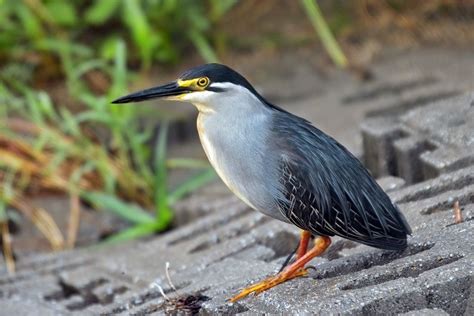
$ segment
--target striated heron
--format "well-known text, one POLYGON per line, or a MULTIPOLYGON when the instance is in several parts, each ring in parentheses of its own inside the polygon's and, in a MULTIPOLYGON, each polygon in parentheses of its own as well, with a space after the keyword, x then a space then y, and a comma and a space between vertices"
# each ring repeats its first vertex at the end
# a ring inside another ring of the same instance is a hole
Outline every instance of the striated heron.
POLYGON ((229 189, 252 208, 276 219, 293 224, 302 229, 301 238, 296 254, 296 261, 277 274, 243 290, 230 300, 235 301, 253 293, 257 294, 293 278, 308 274, 304 264, 325 251, 331 243, 330 236, 338 236, 377 248, 399 250, 406 248, 408 235, 412 231, 402 214, 359 161, 346 148, 304 119, 294 115, 272 104, 259 94, 243 76, 225 65, 217 64, 206 64, 191 69, 182 74, 177 80, 167 84, 127 95, 112 102, 123 103, 142 101, 157 98, 189 102, 195 105, 198 110, 197 127, 201 143, 210 162, 229 189), (313 248, 307 249, 311 236, 315 236, 313 248))

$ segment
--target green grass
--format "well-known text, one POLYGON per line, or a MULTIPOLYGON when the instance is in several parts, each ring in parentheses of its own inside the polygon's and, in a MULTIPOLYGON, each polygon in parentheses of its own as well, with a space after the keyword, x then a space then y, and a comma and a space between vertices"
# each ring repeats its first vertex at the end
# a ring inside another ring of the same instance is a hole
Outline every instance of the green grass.
MULTIPOLYGON (((166 153, 168 125, 158 114, 155 118, 160 125, 159 138, 154 150, 151 144, 153 129, 139 125, 140 109, 135 106, 112 105, 109 101, 127 92, 128 83, 137 76, 127 71, 128 65, 139 65, 141 70, 149 69, 153 63, 173 64, 193 51, 209 62, 219 60, 211 44, 215 35, 213 26, 236 4, 236 0, 209 0, 203 1, 181 0, 110 0, 87 2, 83 1, 41 0, 18 1, 2 0, 0 7, 0 63, 4 67, 0 77, 0 157, 0 199, 3 205, 12 206, 25 214, 35 212, 41 215, 29 218, 45 235, 55 248, 62 247, 62 237, 48 231, 60 232, 57 226, 47 214, 27 203, 28 192, 37 188, 56 191, 79 197, 96 208, 111 212, 129 222, 130 228, 109 239, 116 241, 158 232, 168 228, 173 218, 173 205, 187 194, 215 178, 215 174, 207 163, 184 158, 169 160, 166 153), (49 80, 46 76, 63 79, 67 90, 67 101, 81 106, 80 112, 74 112, 59 102, 54 103, 47 92, 32 88, 32 84, 49 80), (191 177, 172 191, 169 187, 168 172, 170 168, 187 168, 195 170, 191 177), (101 93, 94 92, 85 76, 94 72, 102 74, 107 80, 106 92, 101 93), (100 143, 94 135, 100 129, 109 140, 100 143), (14 175, 14 180, 6 186, 7 175, 14 175)), ((0 211, 0 222, 4 222, 8 216, 8 208, 2 207, 0 211)))
POLYGON ((218 60, 211 43, 216 35, 214 27, 237 2, 236 0, 205 0, 201 1, 185 0, 115 0, 93 1, 32 0, 26 1, 2 0, 0 7, 0 57, 21 62, 25 60, 32 54, 55 57, 58 51, 66 46, 73 50, 78 58, 85 59, 98 58, 102 60, 113 60, 115 42, 121 41, 127 44, 131 54, 128 59, 134 63, 138 61, 143 69, 148 69, 154 62, 175 63, 192 51, 201 54, 202 58, 209 62, 218 60), (193 44, 194 49, 188 45, 193 44))
MULTIPOLYGON (((160 121, 159 138, 154 151, 150 145, 153 133, 151 128, 138 125, 140 114, 137 106, 112 105, 109 101, 126 92, 128 80, 125 44, 117 40, 113 62, 91 60, 78 64, 73 63, 73 50, 67 46, 61 46, 59 53, 65 66, 66 83, 73 98, 85 106, 79 113, 73 113, 66 107, 55 105, 45 92, 33 90, 19 81, 9 78, 3 78, 3 83, 0 87, 0 103, 4 105, 0 119, 0 130, 3 137, 0 141, 0 149, 10 153, 0 159, 0 179, 7 179, 6 174, 15 174, 16 181, 8 186, 19 203, 31 188, 37 186, 46 189, 58 190, 71 195, 76 193, 96 208, 110 212, 130 222, 130 228, 109 239, 115 241, 146 235, 167 229, 173 218, 172 206, 185 195, 215 178, 215 174, 206 162, 183 158, 167 160, 167 145, 168 122, 160 121), (93 93, 81 79, 84 73, 99 69, 111 78, 111 86, 103 96, 93 93), (185 168, 201 170, 173 190, 169 189, 168 172, 169 168, 185 168), (93 136, 96 129, 101 129, 110 139, 106 142, 98 142, 93 136), (17 181, 24 178, 28 181, 17 181), (6 144, 3 148, 2 139, 6 144)), ((7 201, 6 190, 0 190, 2 201, 7 201)), ((36 223, 41 228, 45 223, 36 223)))
POLYGON ((301 0, 301 3, 312 24, 314 28, 318 34, 324 47, 333 61, 335 65, 342 68, 346 68, 348 65, 348 61, 342 50, 338 44, 327 24, 322 14, 318 4, 316 0, 301 0))

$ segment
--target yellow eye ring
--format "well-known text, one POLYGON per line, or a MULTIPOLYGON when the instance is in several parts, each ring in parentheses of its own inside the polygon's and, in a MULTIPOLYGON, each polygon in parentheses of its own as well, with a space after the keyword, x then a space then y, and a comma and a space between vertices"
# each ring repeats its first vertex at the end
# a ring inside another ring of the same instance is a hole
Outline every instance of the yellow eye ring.
POLYGON ((199 87, 203 88, 207 87, 208 83, 209 85, 209 79, 207 77, 203 77, 198 79, 197 84, 199 87))

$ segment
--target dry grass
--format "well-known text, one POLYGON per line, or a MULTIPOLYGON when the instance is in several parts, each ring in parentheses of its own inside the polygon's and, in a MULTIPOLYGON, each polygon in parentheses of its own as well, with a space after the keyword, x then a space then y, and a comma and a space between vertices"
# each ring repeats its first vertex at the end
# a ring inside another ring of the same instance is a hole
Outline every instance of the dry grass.
MULTIPOLYGON (((52 250, 60 250, 74 247, 79 225, 80 207, 79 190, 102 191, 104 182, 98 170, 80 171, 91 157, 102 157, 107 168, 107 172, 111 173, 118 179, 119 194, 148 208, 152 206, 153 202, 145 184, 129 175, 134 173, 121 163, 118 158, 108 154, 99 144, 89 143, 86 148, 79 144, 81 140, 74 139, 51 127, 39 127, 33 123, 18 119, 9 119, 0 123, 15 133, 0 135, 0 182, 4 184, 9 174, 13 175, 8 191, 0 188, 0 194, 9 204, 34 224, 49 242, 52 250), (58 226, 52 217, 46 210, 36 207, 30 202, 29 197, 47 192, 52 192, 66 194, 70 196, 69 224, 65 239, 58 226), (54 137, 55 144, 46 144, 42 149, 36 149, 33 143, 41 135, 50 135, 54 137), (74 154, 57 163, 53 163, 58 150, 62 146, 66 146, 69 153, 74 154), (75 178, 79 179, 75 184, 70 181, 75 178)), ((13 254, 11 248, 11 239, 7 222, 3 221, 1 227, 4 253, 9 271, 14 272, 13 254)))

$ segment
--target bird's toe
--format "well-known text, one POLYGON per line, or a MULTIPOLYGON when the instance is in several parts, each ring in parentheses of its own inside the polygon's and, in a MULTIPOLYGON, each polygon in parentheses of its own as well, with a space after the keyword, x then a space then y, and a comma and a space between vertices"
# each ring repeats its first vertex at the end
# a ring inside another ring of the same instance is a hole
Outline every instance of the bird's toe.
POLYGON ((274 276, 268 278, 260 282, 243 289, 240 293, 228 300, 231 302, 235 302, 253 293, 257 295, 269 289, 287 281, 297 277, 306 276, 308 272, 307 269, 302 268, 296 271, 283 271, 274 276))

